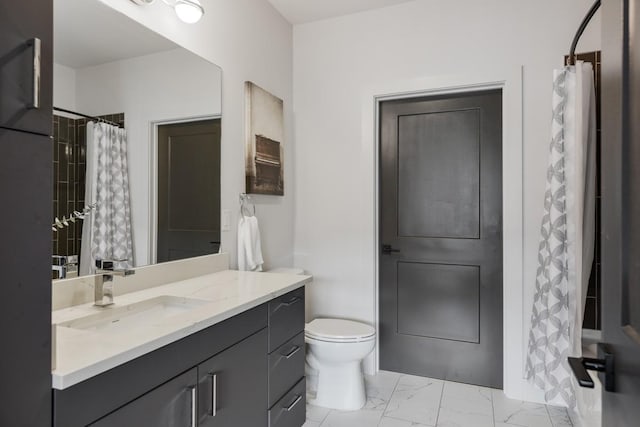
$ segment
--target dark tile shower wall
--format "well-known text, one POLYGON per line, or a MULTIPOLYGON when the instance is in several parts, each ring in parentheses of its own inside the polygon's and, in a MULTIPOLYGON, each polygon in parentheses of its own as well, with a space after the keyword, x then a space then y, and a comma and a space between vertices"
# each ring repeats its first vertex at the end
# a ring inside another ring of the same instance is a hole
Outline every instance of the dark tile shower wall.
POLYGON ((577 54, 577 59, 592 63, 594 67, 595 79, 596 101, 596 183, 596 216, 595 245, 595 254, 588 287, 583 328, 601 330, 601 256, 600 252, 601 244, 601 227, 600 223, 601 209, 601 184, 600 180, 601 156, 601 115, 600 111, 601 87, 601 75, 600 70, 601 52, 599 51, 577 54))
MULTIPOLYGON (((53 180, 54 184, 53 193, 53 217, 61 219, 75 211, 81 211, 86 205, 84 198, 85 191, 86 151, 86 124, 89 119, 75 119, 54 115, 53 120, 54 136, 53 141, 54 149, 53 180)), ((53 255, 79 255, 81 250, 82 220, 53 233, 53 255)), ((124 113, 100 116, 100 118, 116 123, 121 127, 124 127, 124 113)))
MULTIPOLYGON (((84 179, 84 169, 79 168, 79 164, 82 160, 77 138, 77 127, 76 120, 65 117, 54 115, 53 121, 54 131, 54 150, 53 181, 54 185, 53 192, 53 218, 57 217, 61 219, 78 208, 77 196, 79 191, 78 182, 84 179)), ((77 223, 75 225, 61 229, 53 233, 53 255, 70 255, 79 254, 79 243, 81 231, 81 225, 77 223)))

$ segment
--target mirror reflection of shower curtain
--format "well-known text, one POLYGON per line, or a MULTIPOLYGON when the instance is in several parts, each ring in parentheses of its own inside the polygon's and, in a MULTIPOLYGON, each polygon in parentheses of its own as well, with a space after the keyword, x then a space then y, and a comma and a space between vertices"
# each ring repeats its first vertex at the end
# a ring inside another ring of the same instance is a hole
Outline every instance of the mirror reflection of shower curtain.
POLYGON ((104 123, 87 122, 86 177, 85 198, 86 204, 97 203, 96 209, 84 220, 83 226, 80 265, 80 275, 93 274, 95 270, 95 260, 106 259, 118 261, 113 265, 117 268, 133 268, 133 252, 127 150, 127 139, 125 129, 104 123))
POLYGON ((526 364, 526 377, 536 386, 544 391, 546 402, 575 409, 590 405, 575 382, 566 357, 582 357, 582 328, 587 289, 594 253, 595 229, 595 149, 596 135, 595 112, 595 95, 592 65, 578 60, 577 65, 554 71, 552 139, 550 148, 538 260, 538 265, 526 364))

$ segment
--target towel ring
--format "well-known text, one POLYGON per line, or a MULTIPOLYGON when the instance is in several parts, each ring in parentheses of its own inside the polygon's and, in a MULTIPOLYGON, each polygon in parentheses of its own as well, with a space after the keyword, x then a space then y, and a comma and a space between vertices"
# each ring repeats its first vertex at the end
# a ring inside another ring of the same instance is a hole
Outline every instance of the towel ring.
POLYGON ((255 216, 256 210, 255 204, 252 201, 250 196, 245 193, 241 193, 239 197, 240 203, 240 213, 243 217, 248 216, 255 216))

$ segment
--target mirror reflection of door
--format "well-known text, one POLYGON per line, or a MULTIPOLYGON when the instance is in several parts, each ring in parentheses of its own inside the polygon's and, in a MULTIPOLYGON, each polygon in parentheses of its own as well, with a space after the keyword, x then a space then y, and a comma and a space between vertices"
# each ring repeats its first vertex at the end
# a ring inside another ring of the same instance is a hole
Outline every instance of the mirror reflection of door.
POLYGON ((220 242, 220 142, 221 132, 220 119, 207 120, 163 125, 158 126, 158 198, 157 262, 171 261, 219 252, 220 242))

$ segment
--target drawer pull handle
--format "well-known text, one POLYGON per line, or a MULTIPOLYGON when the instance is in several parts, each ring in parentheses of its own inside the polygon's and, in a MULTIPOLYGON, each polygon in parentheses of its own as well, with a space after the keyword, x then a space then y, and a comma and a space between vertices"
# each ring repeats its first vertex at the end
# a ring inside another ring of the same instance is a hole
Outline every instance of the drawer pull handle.
POLYGON ((32 50, 32 99, 27 106, 30 109, 40 109, 40 91, 41 69, 41 40, 38 38, 33 38, 28 41, 28 45, 32 50))
POLYGON ((281 357, 284 357, 285 359, 289 359, 292 357, 301 350, 301 347, 299 346, 295 346, 286 354, 281 354, 281 357))
POLYGON ((197 421, 197 414, 196 410, 197 394, 196 396, 197 391, 195 386, 194 386, 192 387, 191 388, 191 427, 196 427, 197 421))
POLYGON ((284 410, 288 412, 292 411, 297 404, 302 400, 302 395, 298 395, 295 399, 289 406, 285 407, 283 407, 284 410))
POLYGON ((285 307, 289 307, 303 300, 299 297, 294 297, 290 300, 285 302, 281 302, 274 310, 274 312, 278 311, 280 308, 285 307))
POLYGON ((209 413, 210 416, 215 417, 217 413, 217 374, 212 373, 208 374, 211 379, 211 410, 209 413))

